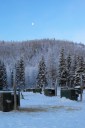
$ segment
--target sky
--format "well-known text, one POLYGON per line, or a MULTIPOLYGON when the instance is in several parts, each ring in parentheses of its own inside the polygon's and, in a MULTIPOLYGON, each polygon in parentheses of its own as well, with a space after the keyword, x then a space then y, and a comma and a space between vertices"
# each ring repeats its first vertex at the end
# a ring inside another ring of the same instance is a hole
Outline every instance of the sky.
POLYGON ((0 0, 0 40, 10 41, 11 40, 17 41, 28 40, 38 39, 49 38, 54 39, 52 38, 63 40, 67 40, 81 43, 79 42, 85 43, 85 0, 0 0))

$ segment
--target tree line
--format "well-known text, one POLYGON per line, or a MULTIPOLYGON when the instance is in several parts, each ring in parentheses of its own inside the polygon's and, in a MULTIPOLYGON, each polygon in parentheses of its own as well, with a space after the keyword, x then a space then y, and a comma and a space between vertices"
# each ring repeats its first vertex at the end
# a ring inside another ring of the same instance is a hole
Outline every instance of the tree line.
MULTIPOLYGON (((46 66, 46 61, 44 57, 45 56, 42 56, 38 66, 38 71, 36 77, 35 87, 38 88, 44 88, 49 87, 54 88, 56 84, 62 87, 70 87, 68 88, 74 87, 78 85, 80 86, 81 84, 81 78, 82 80, 83 86, 85 82, 85 64, 84 57, 82 56, 76 55, 72 56, 70 53, 66 55, 65 52, 66 51, 62 48, 60 52, 58 67, 57 66, 53 57, 53 54, 51 54, 49 62, 49 69, 47 64, 46 66)), ((14 74, 15 76, 15 82, 17 89, 22 90, 26 88, 25 73, 25 63, 23 58, 21 56, 20 60, 17 61, 14 67, 11 71, 11 75, 10 79, 11 83, 11 87, 13 88, 14 80, 14 74)), ((9 86, 7 82, 7 76, 6 63, 5 65, 3 61, 0 61, 0 90, 6 90, 10 87, 9 86)), ((30 86, 28 82, 28 87, 30 86)))

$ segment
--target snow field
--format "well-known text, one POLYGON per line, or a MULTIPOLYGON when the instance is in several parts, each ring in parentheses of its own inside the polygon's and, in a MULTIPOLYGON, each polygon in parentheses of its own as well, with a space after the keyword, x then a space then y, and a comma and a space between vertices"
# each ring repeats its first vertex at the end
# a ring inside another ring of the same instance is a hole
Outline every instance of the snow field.
POLYGON ((32 93, 24 92, 24 99, 21 100, 21 104, 20 111, 2 112, 0 112, 0 128, 35 128, 84 128, 85 126, 85 92, 84 93, 83 100, 82 102, 78 101, 72 101, 68 99, 64 98, 60 98, 59 96, 51 97, 44 96, 43 94, 32 93))

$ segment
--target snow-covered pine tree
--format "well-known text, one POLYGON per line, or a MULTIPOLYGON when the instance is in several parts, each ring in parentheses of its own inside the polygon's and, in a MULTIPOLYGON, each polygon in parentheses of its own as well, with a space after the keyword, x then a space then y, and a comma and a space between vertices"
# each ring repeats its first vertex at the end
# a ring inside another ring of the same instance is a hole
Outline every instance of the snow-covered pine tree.
POLYGON ((77 58, 77 64, 78 62, 77 66, 78 64, 77 69, 77 70, 75 74, 75 87, 77 85, 81 85, 81 75, 85 76, 85 65, 83 56, 77 58))
POLYGON ((19 89, 20 85, 19 78, 19 61, 17 61, 17 63, 15 65, 15 79, 17 88, 19 89))
POLYGON ((84 72, 84 59, 82 55, 79 59, 79 66, 77 70, 77 72, 84 72))
POLYGON ((78 65, 77 60, 77 56, 75 54, 72 62, 72 66, 71 77, 71 87, 75 87, 75 81, 76 73, 78 65))
POLYGON ((5 64, 3 62, 3 73, 5 74, 3 74, 4 86, 3 84, 4 89, 7 89, 8 88, 7 81, 7 73, 5 64))
POLYGON ((72 69, 71 65, 72 61, 71 56, 69 53, 66 60, 66 62, 67 74, 68 74, 67 79, 67 86, 70 87, 71 87, 71 79, 72 76, 71 72, 72 74, 72 69))
POLYGON ((84 60, 83 66, 83 70, 82 79, 83 85, 85 88, 85 62, 84 60))
POLYGON ((41 60, 39 63, 39 68, 38 66, 39 69, 37 77, 37 87, 42 88, 44 90, 48 83, 47 84, 47 79, 46 75, 47 75, 45 61, 43 56, 41 60))
POLYGON ((0 60, 0 90, 3 90, 4 83, 2 82, 4 82, 3 79, 3 71, 2 62, 0 60))
POLYGON ((59 73, 58 77, 59 81, 59 85, 62 87, 63 86, 67 86, 67 73, 66 64, 66 60, 64 54, 64 49, 62 49, 60 54, 59 65, 59 73))
POLYGON ((77 60, 77 56, 75 55, 73 59, 72 69, 72 73, 74 76, 77 70, 78 64, 77 60))
POLYGON ((11 70, 11 87, 13 87, 13 74, 14 76, 13 70, 11 70))
POLYGON ((7 75, 6 68, 3 62, 1 60, 0 63, 0 90, 7 89, 7 75))
POLYGON ((23 90, 25 87, 25 67, 23 59, 22 58, 17 62, 16 67, 16 85, 19 90, 23 90))

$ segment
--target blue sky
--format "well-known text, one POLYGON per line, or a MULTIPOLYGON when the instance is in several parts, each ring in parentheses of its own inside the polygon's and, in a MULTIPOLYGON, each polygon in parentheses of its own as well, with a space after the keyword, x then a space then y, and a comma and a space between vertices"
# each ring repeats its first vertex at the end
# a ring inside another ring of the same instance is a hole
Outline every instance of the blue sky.
POLYGON ((85 0, 0 0, 0 40, 4 40, 8 41, 9 40, 19 40, 17 41, 36 39, 47 38, 51 38, 68 40, 85 43, 85 0))

